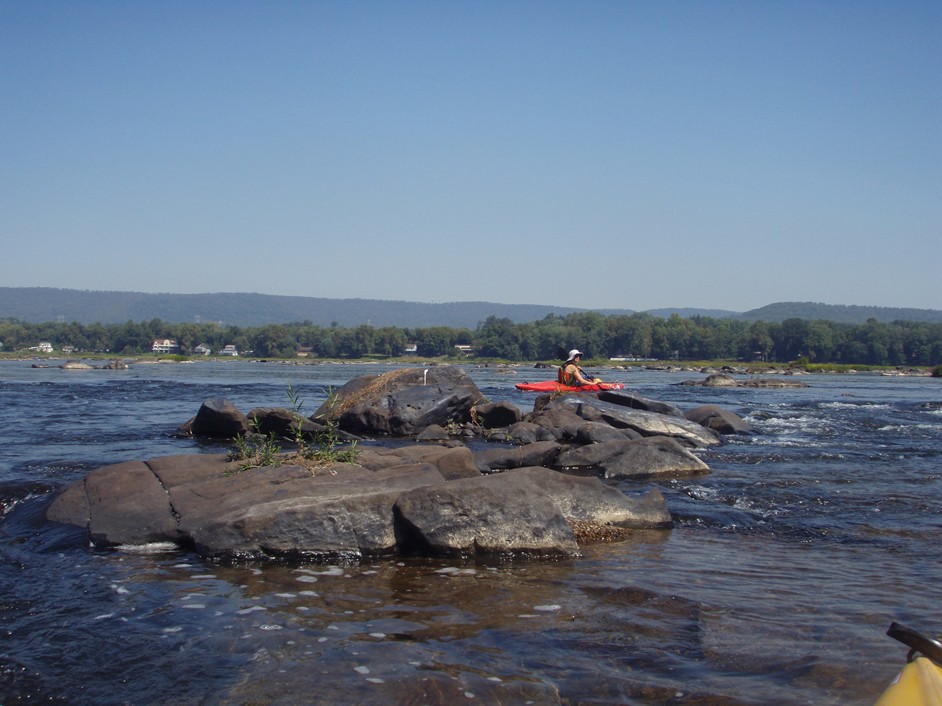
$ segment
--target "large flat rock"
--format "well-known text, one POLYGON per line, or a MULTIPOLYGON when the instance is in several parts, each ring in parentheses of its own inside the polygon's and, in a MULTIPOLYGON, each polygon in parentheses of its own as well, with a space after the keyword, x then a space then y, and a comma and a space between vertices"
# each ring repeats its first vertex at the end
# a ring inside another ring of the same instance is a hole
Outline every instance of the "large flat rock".
POLYGON ((579 551, 569 520, 629 527, 669 527, 671 518, 662 497, 657 493, 635 500, 595 478, 577 478, 542 467, 528 467, 486 477, 477 471, 470 450, 417 445, 397 450, 371 450, 363 454, 363 464, 342 464, 313 468, 285 464, 244 470, 221 455, 176 455, 99 467, 61 493, 47 509, 47 519, 87 528, 92 541, 100 547, 168 541, 193 548, 202 556, 223 561, 284 559, 295 560, 349 559, 422 550, 430 553, 481 554, 503 553, 530 556, 571 555, 579 551))

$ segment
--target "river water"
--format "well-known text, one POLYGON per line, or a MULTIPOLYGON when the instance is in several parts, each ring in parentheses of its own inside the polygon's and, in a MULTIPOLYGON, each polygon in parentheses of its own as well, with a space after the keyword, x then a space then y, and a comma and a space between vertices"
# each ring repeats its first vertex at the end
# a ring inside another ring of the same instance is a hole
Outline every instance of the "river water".
MULTIPOLYGON (((708 388, 677 386, 699 372, 605 372, 640 394, 688 408, 712 402, 745 416, 759 432, 700 454, 713 470, 708 476, 658 482, 676 522, 672 530, 637 533, 627 541, 590 547, 578 559, 556 562, 478 562, 393 558, 352 565, 212 565, 185 551, 159 546, 103 551, 90 548, 83 531, 45 522, 42 515, 55 492, 100 465, 168 454, 222 452, 226 447, 172 436, 208 397, 226 397, 245 411, 256 406, 289 406, 287 388, 294 386, 308 415, 325 399, 329 388, 388 366, 291 364, 241 361, 134 365, 126 371, 41 369, 26 361, 2 361, 0 370, 0 704, 17 704, 656 704, 871 704, 904 662, 906 649, 883 634, 893 619, 935 636, 942 631, 942 380, 865 374, 804 376, 801 389, 708 388)), ((465 367, 491 401, 508 400, 529 412, 534 397, 514 390, 512 383, 541 377, 538 370, 465 367)), ((650 482, 621 482, 626 493, 641 492, 650 482)))

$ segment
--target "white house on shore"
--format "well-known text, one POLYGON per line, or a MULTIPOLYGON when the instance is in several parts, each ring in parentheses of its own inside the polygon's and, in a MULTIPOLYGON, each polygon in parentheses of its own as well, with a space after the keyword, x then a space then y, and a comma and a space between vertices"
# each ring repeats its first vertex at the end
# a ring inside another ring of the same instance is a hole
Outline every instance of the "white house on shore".
POLYGON ((210 355, 212 352, 211 348, 205 344, 201 343, 193 348, 193 353, 197 355, 201 355, 206 356, 210 355))
POLYGON ((178 343, 175 339, 154 339, 152 346, 152 351, 156 353, 180 353, 180 347, 178 343))
POLYGON ((40 342, 37 346, 31 347, 28 349, 43 353, 51 353, 55 351, 51 343, 47 342, 40 342))
POLYGON ((239 354, 236 348, 236 346, 232 344, 228 344, 220 351, 220 355, 227 356, 238 356, 239 354))

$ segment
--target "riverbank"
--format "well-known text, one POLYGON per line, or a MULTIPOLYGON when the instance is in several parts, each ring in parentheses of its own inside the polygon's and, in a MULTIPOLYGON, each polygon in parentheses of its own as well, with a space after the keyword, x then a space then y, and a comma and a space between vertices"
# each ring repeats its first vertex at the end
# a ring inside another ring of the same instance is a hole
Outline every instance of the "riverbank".
MULTIPOLYGON (((321 358, 311 357, 281 358, 242 356, 120 355, 105 353, 78 353, 67 356, 55 353, 41 354, 30 352, 0 352, 0 360, 32 361, 54 368, 70 361, 101 362, 118 361, 133 365, 214 362, 223 362, 235 364, 247 362, 295 365, 379 365, 402 366, 458 365, 466 367, 481 367, 514 372, 542 368, 551 371, 558 367, 560 361, 516 361, 496 359, 482 359, 466 356, 423 357, 409 356, 390 357, 370 356, 359 358, 321 358)), ((853 374, 870 374, 894 376, 940 377, 939 366, 880 366, 831 363, 776 363, 721 360, 678 361, 674 360, 655 360, 631 363, 615 362, 605 359, 590 359, 583 362, 583 367, 594 370, 676 372, 713 374, 720 373, 751 375, 853 374)))

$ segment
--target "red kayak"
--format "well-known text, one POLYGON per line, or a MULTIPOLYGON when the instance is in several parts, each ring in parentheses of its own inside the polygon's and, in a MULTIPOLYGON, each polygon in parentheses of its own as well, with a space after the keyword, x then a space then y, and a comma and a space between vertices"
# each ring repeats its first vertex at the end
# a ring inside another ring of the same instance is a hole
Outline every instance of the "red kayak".
POLYGON ((562 384, 554 380, 529 383, 519 383, 514 386, 518 389, 523 391, 546 392, 593 391, 610 390, 619 390, 624 388, 623 383, 597 383, 588 385, 576 386, 571 386, 562 384))

